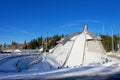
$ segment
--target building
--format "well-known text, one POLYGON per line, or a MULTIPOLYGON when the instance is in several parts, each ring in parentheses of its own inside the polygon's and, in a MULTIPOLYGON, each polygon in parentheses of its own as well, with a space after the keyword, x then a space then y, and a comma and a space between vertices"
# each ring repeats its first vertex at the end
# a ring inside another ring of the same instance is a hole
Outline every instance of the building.
POLYGON ((88 32, 87 30, 87 26, 86 24, 84 29, 83 32, 79 33, 81 32, 73 33, 65 37, 64 36, 64 40, 63 38, 59 43, 53 50, 51 53, 54 57, 56 61, 60 64, 61 67, 65 67, 67 66, 71 67, 75 66, 86 65, 100 60, 97 60, 100 58, 97 58, 101 55, 105 54, 106 53, 103 47, 101 42, 101 38, 97 36, 91 32, 88 32))
POLYGON ((38 53, 42 52, 38 49, 17 49, 13 51, 15 52, 13 53, 21 53, 30 54, 34 53, 38 53))

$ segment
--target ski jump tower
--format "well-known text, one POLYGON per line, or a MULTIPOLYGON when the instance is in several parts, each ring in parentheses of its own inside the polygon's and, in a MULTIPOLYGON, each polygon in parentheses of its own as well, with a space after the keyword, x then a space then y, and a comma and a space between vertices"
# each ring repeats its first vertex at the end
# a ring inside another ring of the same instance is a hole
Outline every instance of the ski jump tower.
POLYGON ((101 39, 96 36, 96 35, 92 33, 87 31, 87 25, 85 25, 84 29, 81 33, 79 32, 71 34, 63 38, 55 48, 53 49, 52 54, 55 58, 56 60, 60 65, 60 67, 64 67, 68 66, 71 67, 83 65, 87 65, 96 61, 98 61, 98 57, 103 54, 105 53, 105 51, 102 45, 101 40, 101 39))

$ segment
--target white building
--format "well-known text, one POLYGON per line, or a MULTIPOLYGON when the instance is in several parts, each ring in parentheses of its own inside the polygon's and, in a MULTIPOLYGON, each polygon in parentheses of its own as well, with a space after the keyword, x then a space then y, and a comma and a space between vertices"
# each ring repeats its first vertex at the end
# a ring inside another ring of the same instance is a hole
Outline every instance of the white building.
POLYGON ((23 53, 27 54, 34 53, 40 53, 40 50, 38 49, 16 49, 15 51, 14 49, 14 53, 23 53))
POLYGON ((90 32, 87 31, 87 25, 85 25, 85 27, 82 33, 74 33, 67 36, 62 40, 59 43, 53 50, 51 53, 52 57, 53 55, 55 59, 60 65, 58 66, 62 67, 66 67, 67 66, 71 67, 76 66, 85 65, 99 61, 99 59, 101 55, 105 54, 105 51, 102 45, 101 40, 101 39, 94 34, 90 32))

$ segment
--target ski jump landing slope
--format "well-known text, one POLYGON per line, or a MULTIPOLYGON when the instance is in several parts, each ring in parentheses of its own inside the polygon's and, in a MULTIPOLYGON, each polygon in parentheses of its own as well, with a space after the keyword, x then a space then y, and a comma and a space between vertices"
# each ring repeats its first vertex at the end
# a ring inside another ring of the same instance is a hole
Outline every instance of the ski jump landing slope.
POLYGON ((82 64, 83 58, 84 49, 85 45, 85 34, 83 33, 79 35, 78 35, 75 40, 73 44, 73 46, 70 53, 67 53, 71 55, 68 56, 68 60, 66 62, 65 66, 71 66, 72 67, 76 65, 77 66, 78 64, 78 66, 82 64))

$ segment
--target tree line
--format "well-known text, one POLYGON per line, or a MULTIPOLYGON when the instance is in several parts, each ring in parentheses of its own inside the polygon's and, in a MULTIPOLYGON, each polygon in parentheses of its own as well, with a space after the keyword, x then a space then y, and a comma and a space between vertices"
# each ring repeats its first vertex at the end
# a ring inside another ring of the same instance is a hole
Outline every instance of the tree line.
POLYGON ((113 47, 114 51, 118 51, 118 44, 120 44, 120 39, 119 35, 114 34, 113 36, 113 40, 112 41, 112 36, 106 35, 100 35, 102 39, 102 43, 104 48, 107 52, 112 51, 112 44, 113 42, 113 47))
MULTIPOLYGON (((59 41, 64 37, 63 33, 62 35, 55 35, 51 37, 48 37, 44 38, 41 36, 35 39, 30 40, 32 41, 26 42, 26 41, 22 44, 20 44, 16 42, 13 41, 10 45, 5 44, 1 45, 0 46, 1 47, 6 48, 4 49, 9 48, 16 49, 20 48, 23 49, 38 49, 43 48, 44 52, 46 49, 47 51, 52 48, 56 46, 55 45, 59 44, 56 42, 59 41)), ((105 50, 108 52, 112 50, 112 36, 108 35, 100 35, 101 39, 102 39, 102 43, 105 50)), ((120 43, 120 39, 119 35, 113 35, 114 50, 117 51, 118 51, 118 43, 120 43)))
POLYGON ((43 48, 44 52, 45 51, 47 47, 47 51, 52 48, 59 43, 56 42, 60 40, 64 37, 63 33, 62 35, 53 35, 52 37, 48 37, 44 38, 41 36, 35 39, 32 39, 32 40, 28 42, 27 43, 25 40, 23 44, 16 43, 18 42, 13 41, 9 44, 4 43, 3 46, 1 43, 0 48, 9 49, 38 49, 43 48))
POLYGON ((47 47, 47 51, 48 50, 52 48, 57 44, 59 44, 56 42, 60 40, 64 37, 63 33, 62 35, 55 35, 51 37, 49 37, 43 38, 42 36, 37 38, 38 39, 34 39, 29 42, 27 42, 25 41, 23 45, 24 45, 23 48, 24 49, 38 49, 43 48, 43 50, 46 50, 47 47))

